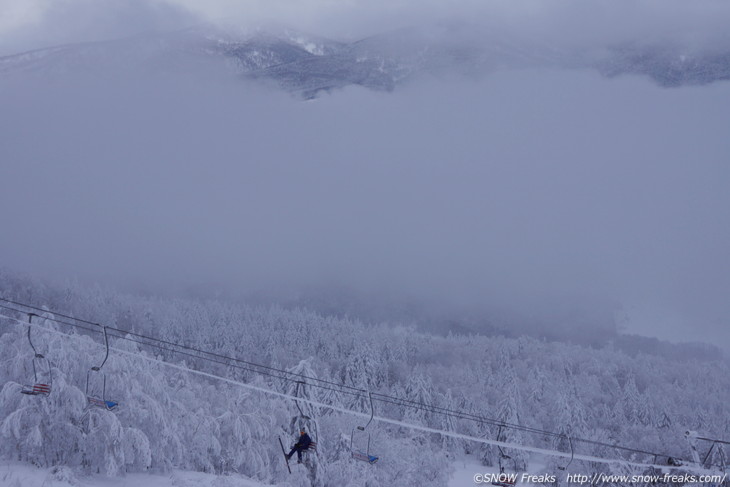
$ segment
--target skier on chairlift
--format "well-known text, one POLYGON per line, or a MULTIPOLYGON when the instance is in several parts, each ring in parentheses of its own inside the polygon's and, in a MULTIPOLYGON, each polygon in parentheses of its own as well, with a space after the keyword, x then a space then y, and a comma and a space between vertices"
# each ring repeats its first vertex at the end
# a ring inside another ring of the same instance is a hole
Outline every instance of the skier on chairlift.
POLYGON ((296 444, 292 447, 291 451, 287 455, 287 460, 291 458, 296 451, 298 458, 298 463, 302 463, 302 452, 308 450, 312 442, 312 440, 303 427, 300 431, 300 436, 296 444))

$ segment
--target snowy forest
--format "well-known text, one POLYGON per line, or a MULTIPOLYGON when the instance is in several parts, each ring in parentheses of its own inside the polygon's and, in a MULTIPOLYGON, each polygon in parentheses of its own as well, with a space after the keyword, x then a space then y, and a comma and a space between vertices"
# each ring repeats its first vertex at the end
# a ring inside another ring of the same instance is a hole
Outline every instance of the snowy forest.
MULTIPOLYGON (((513 424, 684 458, 689 458, 684 432, 689 429, 723 438, 730 437, 730 369, 722 355, 702 361, 641 353, 628 354, 611 344, 594 348, 526 337, 426 334, 407 324, 363 322, 323 315, 303 309, 235 304, 222 301, 134 296, 98 286, 85 287, 75 282, 54 285, 4 271, 0 279, 2 298, 142 335, 297 374, 513 424)), ((353 441, 361 443, 371 436, 370 450, 381 459, 373 465, 351 459, 351 437, 371 413, 367 398, 297 385, 291 381, 156 348, 143 343, 112 336, 106 365, 107 396, 120 404, 115 411, 86 407, 85 386, 88 369, 104 360, 104 336, 70 326, 49 311, 36 313, 32 343, 52 364, 52 391, 48 397, 19 394, 23 385, 33 381, 33 354, 22 315, 5 308, 0 319, 0 456, 45 467, 63 465, 85 472, 116 476, 134 472, 164 472, 175 468, 227 475, 236 473, 266 484, 308 486, 446 485, 454 459, 468 454, 487 467, 499 464, 501 452, 492 446, 376 421, 353 441), (299 406, 318 445, 316 455, 307 454, 305 469, 288 475, 276 437, 289 444, 302 422, 299 406), (212 375, 334 406, 330 410, 213 379, 212 375), (212 374, 204 377, 186 372, 188 368, 212 374), (362 412, 360 417, 340 413, 342 409, 362 412)), ((460 434, 569 452, 564 436, 549 438, 454 418, 447 414, 375 402, 375 416, 460 434)), ((639 461, 647 458, 614 452, 609 448, 575 443, 576 453, 639 461)), ((523 471, 530 458, 525 452, 507 450, 506 471, 523 471)), ((571 464, 569 471, 608 471, 612 466, 577 461, 571 464)), ((565 458, 552 458, 545 468, 559 474, 565 458)), ((724 463, 724 450, 718 448, 712 461, 724 463)))

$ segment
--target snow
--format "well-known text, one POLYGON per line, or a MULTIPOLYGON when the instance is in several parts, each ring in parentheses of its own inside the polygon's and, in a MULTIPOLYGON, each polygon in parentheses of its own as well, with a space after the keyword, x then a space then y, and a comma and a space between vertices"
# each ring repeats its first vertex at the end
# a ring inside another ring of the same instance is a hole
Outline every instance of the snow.
MULTIPOLYGON (((453 463, 454 471, 446 487, 473 487, 477 485, 491 485, 491 483, 477 483, 475 480, 475 474, 498 474, 500 469, 496 466, 483 466, 475 455, 464 455, 453 463)), ((545 458, 540 455, 533 455, 530 459, 526 473, 537 475, 545 474, 546 470, 545 458)), ((521 481, 518 485, 523 484, 521 481)))
POLYGON ((233 475, 223 476, 190 471, 176 470, 169 474, 146 474, 142 473, 128 474, 123 477, 109 477, 101 475, 84 476, 67 467, 39 468, 20 462, 5 462, 0 463, 0 487, 153 487, 261 487, 267 485, 242 477, 233 475))
POLYGON ((311 54, 321 56, 325 54, 324 47, 317 44, 303 37, 299 36, 294 36, 296 37, 291 37, 291 40, 311 54))
MULTIPOLYGON (((497 466, 489 467, 482 465, 478 458, 473 455, 463 455, 453 463, 454 471, 446 487, 473 487, 476 485, 487 485, 492 486, 491 482, 485 482, 479 483, 474 480, 475 474, 499 474, 499 469, 497 466)), ((544 475, 547 471, 546 456, 536 454, 531 456, 525 472, 534 475, 544 475)), ((530 485, 529 483, 523 482, 518 482, 517 485, 530 485)))
POLYGON ((464 487, 476 485, 474 479, 475 474, 480 473, 494 473, 498 472, 498 469, 482 466, 478 460, 473 456, 465 455, 454 463, 455 470, 446 487, 464 487))
MULTIPOLYGON (((0 465, 0 487, 65 487, 69 486, 80 487, 245 487, 259 487, 267 485, 246 478, 235 476, 221 476, 192 471, 175 470, 170 474, 128 474, 123 477, 110 477, 99 475, 88 477, 80 476, 70 469, 65 467, 57 469, 51 468, 37 468, 24 463, 6 461, 0 465)), ((475 486, 474 474, 498 473, 498 468, 482 466, 474 455, 465 455, 454 462, 455 471, 446 487, 471 487, 475 486)), ((531 462, 529 472, 539 474, 542 464, 531 462)), ((292 469, 295 473, 297 464, 292 464, 292 469)))

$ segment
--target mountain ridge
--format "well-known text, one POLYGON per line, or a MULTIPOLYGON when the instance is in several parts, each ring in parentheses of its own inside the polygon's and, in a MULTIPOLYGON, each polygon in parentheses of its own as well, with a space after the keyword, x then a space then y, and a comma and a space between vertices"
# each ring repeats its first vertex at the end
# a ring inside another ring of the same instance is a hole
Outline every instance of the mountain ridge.
POLYGON ((166 33, 156 32, 130 38, 62 45, 0 57, 0 77, 26 72, 54 75, 110 69, 126 72, 136 68, 186 73, 202 63, 240 77, 271 83, 284 90, 312 99, 320 93, 355 85, 378 91, 392 91, 415 76, 426 74, 439 76, 455 74, 470 77, 484 76, 496 70, 522 68, 594 69, 607 78, 630 74, 648 77, 663 87, 707 84, 730 79, 730 51, 688 50, 676 45, 639 45, 630 43, 608 46, 597 51, 564 49, 536 40, 529 40, 470 26, 448 26, 433 30, 419 28, 403 29, 350 41, 339 41, 284 28, 262 28, 229 30, 208 26, 197 26, 166 33))

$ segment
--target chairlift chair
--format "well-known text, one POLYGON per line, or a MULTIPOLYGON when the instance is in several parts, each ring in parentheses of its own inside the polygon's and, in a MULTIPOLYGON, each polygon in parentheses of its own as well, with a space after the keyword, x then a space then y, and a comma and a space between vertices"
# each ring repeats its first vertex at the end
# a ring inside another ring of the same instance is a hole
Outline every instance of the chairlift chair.
MULTIPOLYGON (((511 478, 506 474, 504 470, 503 459, 507 460, 512 458, 502 450, 501 446, 497 445, 499 453, 498 461, 500 470, 500 474, 497 479, 493 480, 491 483, 492 485, 500 487, 514 487, 516 482, 516 476, 511 478)), ((501 432, 504 425, 500 425, 498 430, 497 441, 501 441, 501 432)))
POLYGON ((87 408, 99 408, 111 411, 116 410, 119 404, 117 401, 109 400, 106 395, 106 376, 102 369, 108 358, 109 354, 109 347, 108 336, 106 327, 102 327, 105 341, 106 353, 101 365, 92 367, 87 373, 85 394, 87 398, 87 408))
MULTIPOLYGON (((500 474, 496 479, 491 482, 493 486, 504 487, 514 487, 516 482, 516 475, 511 477, 506 474, 502 465, 501 456, 499 461, 500 469, 500 474)), ((510 457, 505 455, 504 458, 506 459, 510 459, 510 457)), ((500 448, 500 453, 502 453, 501 450, 500 448)))
POLYGON ((379 457, 370 453, 370 449, 371 437, 370 433, 367 433, 367 446, 365 451, 354 449, 354 439, 356 435, 355 431, 360 431, 364 434, 374 417, 374 409, 373 405, 372 394, 368 392, 371 408, 371 415, 368 423, 364 426, 357 425, 352 431, 351 436, 350 448, 352 457, 353 459, 366 462, 370 464, 376 463, 379 459, 379 457))
POLYGON ((27 337, 34 354, 32 361, 33 373, 33 379, 32 384, 23 385, 20 393, 33 396, 46 396, 50 395, 52 388, 52 371, 50 362, 44 355, 39 353, 33 344, 31 334, 32 317, 37 315, 30 313, 28 316, 29 323, 27 333, 27 337))
MULTIPOLYGON (((493 486, 504 487, 514 487, 516 483, 516 475, 512 476, 513 477, 509 476, 504 472, 504 468, 501 463, 501 458, 500 461, 500 473, 498 477, 491 482, 493 486)), ((505 458, 509 459, 511 457, 507 456, 505 458)))
POLYGON ((570 461, 564 466, 558 466, 558 470, 565 471, 573 461, 574 459, 574 450, 571 436, 567 436, 567 438, 569 442, 571 453, 570 461))
POLYGON ((300 397, 300 387, 303 389, 306 383, 303 381, 297 381, 296 384, 295 395, 295 399, 294 401, 299 412, 299 415, 293 418, 291 423, 292 427, 296 426, 297 431, 303 429, 308 432, 312 441, 307 449, 302 450, 302 454, 306 454, 310 452, 316 453, 317 447, 316 436, 312 428, 309 428, 312 418, 304 413, 297 399, 296 398, 300 397))

